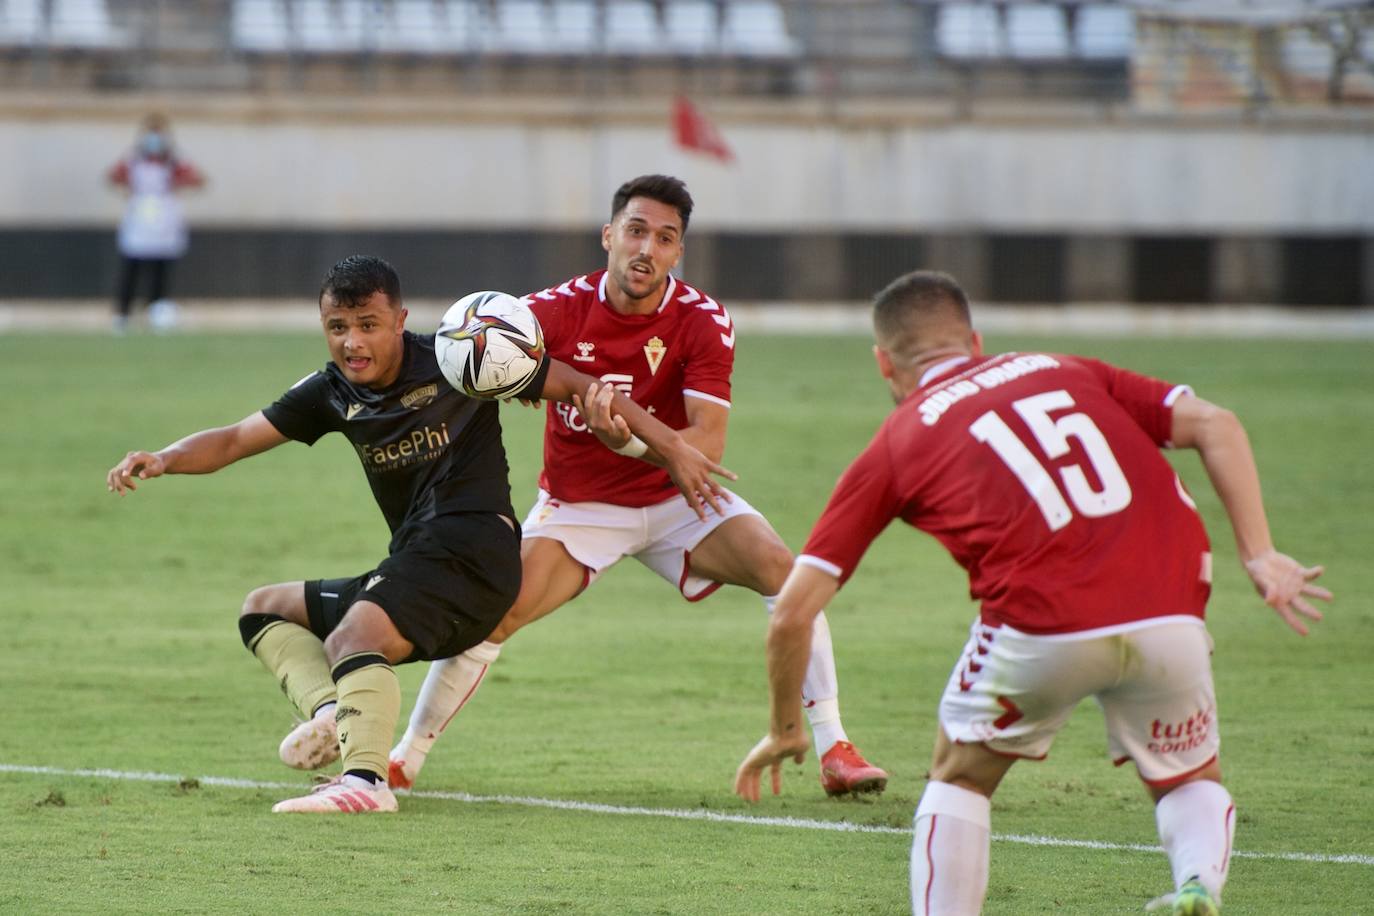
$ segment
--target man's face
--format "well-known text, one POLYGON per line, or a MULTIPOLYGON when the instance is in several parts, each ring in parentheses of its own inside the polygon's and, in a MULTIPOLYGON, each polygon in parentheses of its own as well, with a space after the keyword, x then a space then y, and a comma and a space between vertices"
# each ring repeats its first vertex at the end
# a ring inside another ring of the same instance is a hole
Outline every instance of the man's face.
POLYGON ((683 229, 681 217, 675 207, 650 198, 636 197, 631 199, 611 223, 603 227, 603 247, 608 253, 608 271, 611 280, 631 300, 642 300, 660 293, 670 270, 678 264, 683 251, 683 229))
POLYGON ((392 384, 399 375, 404 357, 403 333, 406 310, 395 305, 385 293, 376 290, 362 306, 341 307, 329 293, 320 300, 320 316, 332 360, 350 382, 378 390, 392 384))

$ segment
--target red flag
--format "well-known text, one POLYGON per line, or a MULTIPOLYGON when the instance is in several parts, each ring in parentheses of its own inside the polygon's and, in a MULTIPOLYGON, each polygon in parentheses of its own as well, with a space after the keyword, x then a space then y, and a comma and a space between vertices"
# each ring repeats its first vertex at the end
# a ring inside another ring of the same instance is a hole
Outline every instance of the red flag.
POLYGON ((715 125, 694 105, 684 96, 678 96, 675 102, 673 119, 675 139, 678 145, 685 149, 704 153, 715 157, 724 162, 731 162, 735 157, 715 125))

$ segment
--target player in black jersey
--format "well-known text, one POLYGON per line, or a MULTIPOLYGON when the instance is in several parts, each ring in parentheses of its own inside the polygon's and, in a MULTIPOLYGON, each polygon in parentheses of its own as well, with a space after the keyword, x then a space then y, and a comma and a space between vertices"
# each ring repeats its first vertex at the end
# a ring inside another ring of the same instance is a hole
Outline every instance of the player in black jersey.
MULTIPOLYGON (((108 488, 119 495, 160 474, 209 473, 292 440, 312 444, 328 431, 341 431, 353 444, 392 534, 388 555, 375 569, 351 579, 296 581, 260 587, 247 596, 238 622, 244 643, 265 665, 306 720, 289 734, 280 749, 283 761, 302 770, 322 766, 343 755, 343 774, 306 796, 277 803, 273 812, 383 812, 396 810, 396 800, 386 785, 387 755, 399 713, 400 691, 392 664, 453 656, 485 640, 514 600, 520 586, 519 527, 514 520, 497 402, 469 398, 447 384, 437 366, 432 339, 406 331, 399 279, 388 263, 376 257, 354 256, 335 264, 323 281, 318 304, 332 363, 301 380, 271 405, 232 425, 196 432, 156 452, 132 451, 106 475, 108 488)), ((665 458, 669 471, 699 511, 725 497, 710 474, 730 475, 623 395, 615 406, 638 436, 665 458)), ((548 358, 518 398, 580 402, 595 395, 597 380, 548 358)))

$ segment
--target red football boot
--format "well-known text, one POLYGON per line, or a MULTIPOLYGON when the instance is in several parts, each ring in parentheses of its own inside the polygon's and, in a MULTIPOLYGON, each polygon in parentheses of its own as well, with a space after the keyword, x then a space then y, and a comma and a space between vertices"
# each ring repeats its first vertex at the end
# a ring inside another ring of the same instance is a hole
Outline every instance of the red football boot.
POLYGON ((820 782, 828 796, 868 793, 881 793, 885 788, 889 776, 884 770, 868 763, 854 745, 847 741, 838 741, 823 756, 821 762, 820 782))
POLYGON ((388 774, 387 783, 391 789, 412 789, 414 779, 406 774, 403 761, 391 758, 388 762, 388 774))

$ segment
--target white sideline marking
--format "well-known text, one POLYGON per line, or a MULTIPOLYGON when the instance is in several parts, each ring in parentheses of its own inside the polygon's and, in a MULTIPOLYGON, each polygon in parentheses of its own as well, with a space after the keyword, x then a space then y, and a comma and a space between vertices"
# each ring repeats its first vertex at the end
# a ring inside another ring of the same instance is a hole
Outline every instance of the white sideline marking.
MULTIPOLYGON (((735 814, 699 809, 662 809, 544 798, 501 795, 482 796, 461 792, 425 791, 400 792, 409 797, 446 800, 472 804, 497 804, 629 816, 654 817, 826 831, 880 834, 911 835, 912 829, 837 821, 735 814)), ((90 777, 145 782, 180 783, 186 776, 152 772, 126 771, 108 769, 74 769, 0 763, 0 772, 76 777, 90 777)), ((1116 843, 1019 834, 992 834, 992 841, 1024 845, 1114 851, 1144 852, 1162 854, 1161 847, 1144 844, 1116 843)), ((1357 854, 1323 854, 1292 852, 1250 852, 1237 850, 1232 853, 1233 858, 1374 866, 1374 856, 1357 854)), ((301 790, 304 786, 295 782, 263 781, 213 776, 194 777, 200 785, 232 788, 301 790)))

